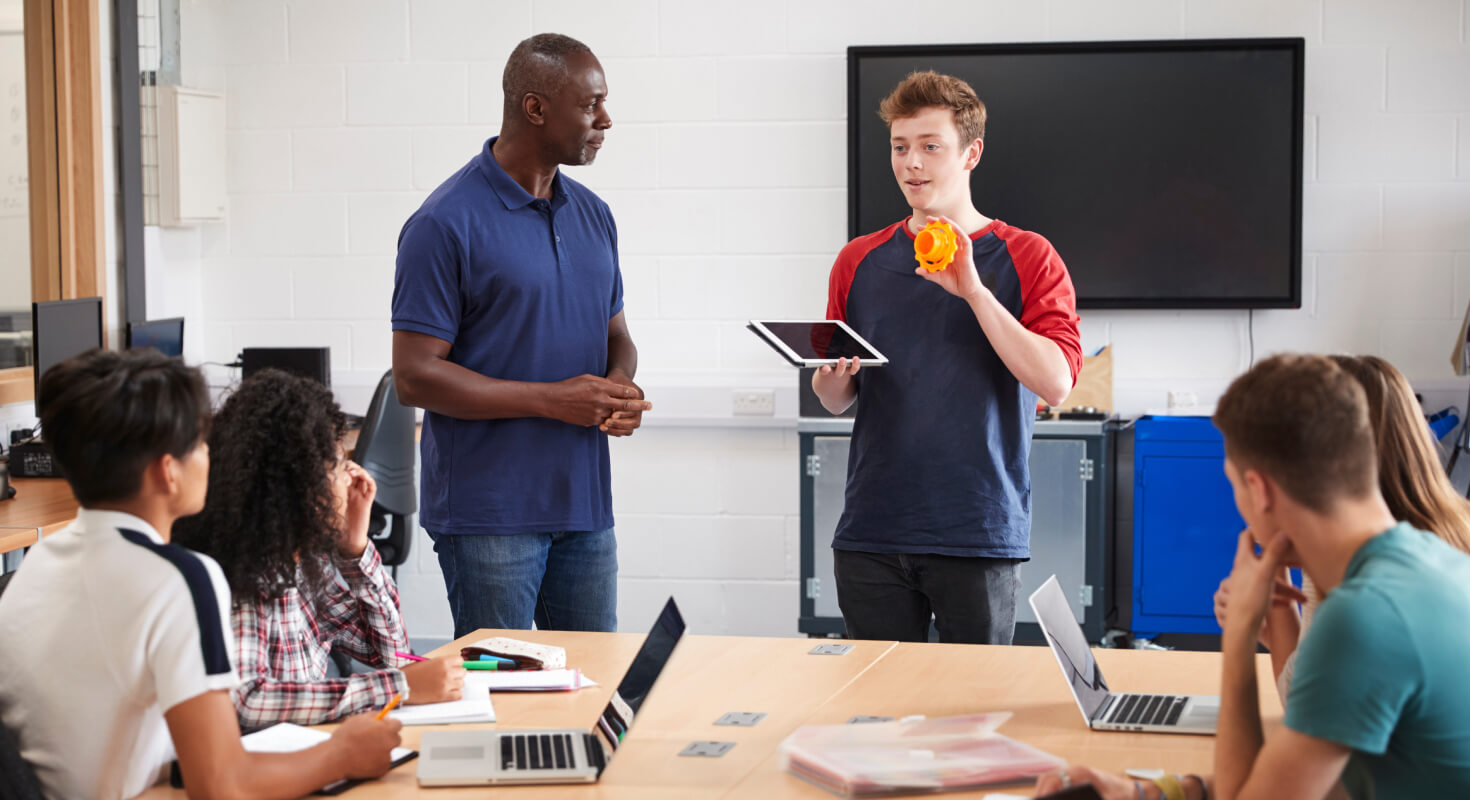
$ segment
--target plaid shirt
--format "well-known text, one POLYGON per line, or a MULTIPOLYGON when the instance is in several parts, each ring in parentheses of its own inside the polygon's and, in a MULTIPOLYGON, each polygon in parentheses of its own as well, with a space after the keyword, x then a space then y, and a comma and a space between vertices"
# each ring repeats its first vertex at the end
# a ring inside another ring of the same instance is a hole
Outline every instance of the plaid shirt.
POLYGON ((409 651, 409 641, 400 616, 397 589, 384 570, 376 549, 370 541, 362 557, 355 561, 333 558, 325 597, 316 609, 293 586, 278 600, 236 605, 232 617, 240 684, 231 692, 242 729, 248 732, 284 721, 306 725, 327 722, 386 705, 397 692, 408 696, 408 687, 401 671, 389 666, 399 663, 394 650, 409 651), (326 677, 330 651, 338 646, 354 658, 379 670, 340 678, 326 677))

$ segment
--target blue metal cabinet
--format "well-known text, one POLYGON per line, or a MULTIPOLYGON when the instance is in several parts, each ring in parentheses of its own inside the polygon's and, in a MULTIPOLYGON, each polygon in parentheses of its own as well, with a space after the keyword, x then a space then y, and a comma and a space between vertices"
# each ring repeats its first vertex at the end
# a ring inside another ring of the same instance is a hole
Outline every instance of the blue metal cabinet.
POLYGON ((1151 637, 1161 633, 1220 633, 1213 612, 1213 596, 1220 580, 1230 572, 1239 533, 1245 526, 1235 506, 1232 489, 1223 471, 1224 454, 1222 437, 1207 417, 1143 417, 1135 422, 1133 456, 1133 529, 1131 630, 1136 636, 1151 637))

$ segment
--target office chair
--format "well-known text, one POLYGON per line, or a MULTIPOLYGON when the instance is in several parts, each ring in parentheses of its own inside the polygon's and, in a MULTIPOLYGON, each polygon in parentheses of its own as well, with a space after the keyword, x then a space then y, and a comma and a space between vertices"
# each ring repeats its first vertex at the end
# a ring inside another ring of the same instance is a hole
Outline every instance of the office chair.
POLYGON ((7 727, 0 725, 0 800, 46 800, 31 765, 22 758, 17 739, 7 727))
POLYGON ((397 566, 405 562, 409 554, 413 533, 408 518, 417 511, 417 496, 414 481, 415 459, 415 410, 399 404, 390 369, 382 377, 375 391, 357 441, 354 458, 377 482, 377 492, 369 522, 369 534, 379 551, 384 565, 389 566, 395 579, 397 566))

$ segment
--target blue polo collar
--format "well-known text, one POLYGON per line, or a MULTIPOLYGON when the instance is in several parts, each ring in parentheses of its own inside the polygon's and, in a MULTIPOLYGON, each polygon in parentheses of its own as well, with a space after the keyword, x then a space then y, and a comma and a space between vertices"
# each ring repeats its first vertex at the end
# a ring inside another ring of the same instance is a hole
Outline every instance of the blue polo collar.
MULTIPOLYGON (((480 157, 480 168, 491 187, 508 210, 520 209, 531 205, 539 199, 528 192, 505 172, 493 155, 492 148, 499 136, 487 139, 480 157)), ((551 204, 552 208, 560 207, 567 199, 559 169, 556 176, 553 180, 551 204)))

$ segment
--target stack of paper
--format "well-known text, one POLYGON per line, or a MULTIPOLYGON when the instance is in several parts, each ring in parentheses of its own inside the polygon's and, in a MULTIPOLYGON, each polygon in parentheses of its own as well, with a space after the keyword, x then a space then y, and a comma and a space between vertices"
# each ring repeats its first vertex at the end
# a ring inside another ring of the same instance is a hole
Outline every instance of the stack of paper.
POLYGON ((789 771, 843 796, 945 791, 978 787, 1026 779, 1065 766, 1064 760, 994 732, 1011 714, 1002 713, 855 725, 805 726, 795 731, 780 746, 789 771))
POLYGON ((468 672, 465 679, 462 700, 418 705, 401 705, 389 714, 406 725, 446 724, 496 721, 496 714, 490 698, 490 684, 499 673, 489 672, 468 672))
POLYGON ((495 692, 526 691, 571 691, 596 686, 596 682, 585 676, 577 669, 557 669, 553 670, 523 670, 480 673, 485 676, 490 691, 495 692))

